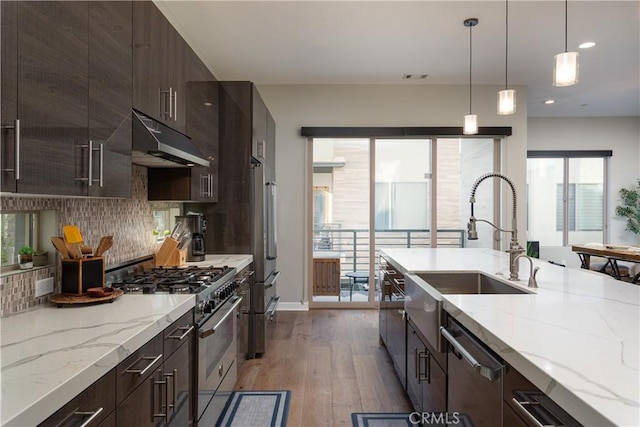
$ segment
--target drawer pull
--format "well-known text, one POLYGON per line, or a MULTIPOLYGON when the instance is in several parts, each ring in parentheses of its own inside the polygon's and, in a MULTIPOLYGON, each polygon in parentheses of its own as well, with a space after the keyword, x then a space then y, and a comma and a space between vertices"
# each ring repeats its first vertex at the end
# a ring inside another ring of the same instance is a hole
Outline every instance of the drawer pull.
POLYGON ((167 336, 167 338, 174 339, 176 339, 180 341, 184 339, 194 328, 194 326, 183 326, 185 327, 180 327, 176 329, 176 331, 180 330, 181 331, 186 331, 181 335, 171 335, 167 336))
POLYGON ((84 423, 79 426, 81 427, 88 427, 93 421, 97 419, 104 409, 105 408, 101 407, 99 409, 94 412, 74 412, 75 415, 90 416, 84 423))
POLYGON ((134 374, 138 374, 139 376, 143 376, 155 363, 161 359, 163 355, 159 353, 159 355, 155 357, 151 356, 143 356, 137 360, 126 369, 125 368, 124 373, 134 374), (145 368, 141 370, 137 369, 130 369, 134 366, 142 360, 152 360, 145 368))
POLYGON ((552 427, 550 426, 545 426, 530 413, 524 406, 527 405, 540 405, 536 402, 519 402, 516 398, 512 398, 512 402, 515 404, 518 411, 534 424, 537 427, 552 427))

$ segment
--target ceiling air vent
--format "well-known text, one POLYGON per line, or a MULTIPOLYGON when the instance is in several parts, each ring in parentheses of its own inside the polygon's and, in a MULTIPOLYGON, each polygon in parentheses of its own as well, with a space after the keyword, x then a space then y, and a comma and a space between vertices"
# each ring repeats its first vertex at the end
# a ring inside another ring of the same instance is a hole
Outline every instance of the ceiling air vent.
POLYGON ((408 79, 415 80, 423 80, 427 78, 428 76, 428 74, 413 73, 409 74, 405 74, 403 75, 403 79, 405 79, 410 80, 408 79))

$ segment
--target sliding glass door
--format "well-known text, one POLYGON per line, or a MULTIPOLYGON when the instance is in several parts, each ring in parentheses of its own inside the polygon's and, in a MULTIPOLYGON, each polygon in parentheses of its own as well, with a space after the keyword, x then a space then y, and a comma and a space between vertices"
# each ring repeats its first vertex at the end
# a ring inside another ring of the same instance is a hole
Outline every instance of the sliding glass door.
MULTIPOLYGON (((310 212, 312 227, 312 243, 310 297, 310 306, 373 306, 380 297, 377 275, 379 249, 384 248, 459 247, 473 246, 466 241, 465 231, 469 215, 469 192, 476 179, 486 172, 499 171, 499 140, 450 138, 446 139, 425 138, 379 139, 314 138, 309 140, 312 153, 311 160, 310 212)), ((479 190, 475 216, 497 223, 494 193, 501 185, 487 183, 479 190)), ((479 223, 478 232, 484 237, 472 244, 476 247, 493 247, 495 243, 491 229, 485 230, 479 223)))

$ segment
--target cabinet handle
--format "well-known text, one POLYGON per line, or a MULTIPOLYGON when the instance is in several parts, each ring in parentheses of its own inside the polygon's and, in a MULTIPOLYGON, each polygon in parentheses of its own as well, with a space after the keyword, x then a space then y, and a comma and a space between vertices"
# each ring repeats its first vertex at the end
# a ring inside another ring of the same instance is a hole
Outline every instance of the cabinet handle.
POLYGON ((194 328, 194 326, 183 326, 185 327, 180 327, 176 329, 176 331, 180 330, 181 331, 186 331, 181 335, 171 335, 167 336, 167 338, 174 339, 178 339, 176 340, 180 341, 186 337, 194 328))
POLYGON ((173 406, 174 414, 176 409, 177 395, 176 386, 178 375, 178 370, 177 368, 173 370, 172 376, 173 380, 172 384, 173 400, 173 406))
POLYGON ((177 91, 174 91, 173 100, 174 98, 174 111, 173 109, 174 115, 174 121, 177 121, 178 110, 177 103, 177 91))
POLYGON ((88 148, 88 186, 92 186, 92 173, 93 169, 92 167, 93 161, 92 163, 93 153, 93 141, 89 139, 88 148))
POLYGON ((523 406, 528 405, 540 405, 536 402, 520 402, 514 397, 512 400, 519 412, 523 415, 529 420, 537 427, 548 427, 550 426, 545 426, 532 414, 523 406))
POLYGON ((165 412, 154 413, 152 410, 152 422, 156 418, 168 418, 168 389, 167 380, 162 381, 154 381, 152 385, 159 385, 160 387, 164 387, 164 393, 165 397, 164 401, 161 401, 161 409, 165 408, 164 409, 165 412))
POLYGON ((20 179, 20 120, 16 118, 14 122, 15 130, 15 179, 18 180, 20 179))
POLYGON ((89 416, 91 417, 84 422, 78 427, 87 427, 103 412, 104 408, 100 407, 99 409, 94 412, 88 412, 80 411, 80 407, 76 407, 72 412, 68 414, 65 418, 58 423, 55 427, 59 427, 65 425, 72 417, 77 416, 81 416, 83 417, 91 415, 89 416))
POLYGON ((176 389, 177 369, 175 369, 170 373, 166 373, 162 375, 167 379, 164 381, 168 381, 170 377, 172 384, 172 389, 173 403, 169 404, 168 399, 168 382, 166 387, 167 389, 166 414, 168 417, 169 409, 171 408, 175 414, 176 404, 176 400, 177 398, 176 389))
POLYGON ((442 326, 441 325, 440 330, 441 335, 448 341, 455 350, 459 352, 462 357, 468 362, 479 375, 491 381, 497 380, 500 376, 500 369, 495 369, 488 366, 485 366, 478 362, 461 343, 457 341, 457 340, 451 332, 442 326))
MULTIPOLYGON (((173 374, 164 374, 163 377, 166 378, 162 381, 156 381, 154 378, 152 381, 152 400, 151 398, 152 406, 152 414, 151 421, 153 422, 155 418, 168 418, 169 414, 168 393, 168 377, 173 374), (161 400, 160 410, 164 409, 164 412, 155 413, 155 391, 154 393, 155 386, 164 387, 164 400, 161 400)), ((159 368, 157 372, 162 372, 159 368)))
POLYGON ((421 375, 420 371, 419 356, 418 348, 414 346, 414 364, 415 378, 417 378, 419 382, 420 381, 419 379, 421 375))
POLYGON ((20 120, 15 118, 14 122, 14 126, 2 126, 3 129, 14 129, 14 146, 15 150, 14 161, 14 169, 1 169, 2 172, 15 172, 15 180, 20 179, 20 120))
POLYGON ((222 377, 224 373, 224 369, 223 364, 221 364, 218 369, 219 378, 220 377, 222 377))
POLYGON ((172 103, 173 93, 171 86, 169 89, 169 118, 173 118, 173 101, 172 103))
POLYGON ((425 370, 425 374, 423 377, 421 370, 418 376, 418 378, 419 382, 423 381, 427 381, 428 385, 429 384, 431 383, 430 376, 431 372, 430 365, 431 355, 428 351, 424 350, 426 351, 421 351, 417 353, 417 357, 420 361, 425 360, 425 364, 426 368, 425 370))
POLYGON ((143 356, 137 360, 126 369, 125 368, 124 373, 137 374, 142 377, 155 363, 161 359, 163 355, 159 353, 159 355, 155 357, 151 356, 143 356), (145 368, 141 370, 137 369, 130 369, 142 360, 152 360, 145 368))
POLYGON ((104 161, 104 144, 100 142, 99 153, 99 163, 100 169, 99 182, 99 186, 102 188, 104 185, 103 177, 104 161))
POLYGON ((80 427, 87 427, 103 412, 104 408, 100 407, 99 409, 94 412, 74 412, 75 415, 79 415, 86 416, 90 415, 90 418, 86 420, 83 424, 80 425, 80 427))

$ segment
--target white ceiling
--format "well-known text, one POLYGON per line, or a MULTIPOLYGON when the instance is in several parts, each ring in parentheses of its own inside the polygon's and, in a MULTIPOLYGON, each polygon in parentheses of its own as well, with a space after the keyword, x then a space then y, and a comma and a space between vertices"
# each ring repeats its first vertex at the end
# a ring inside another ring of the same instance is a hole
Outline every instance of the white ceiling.
MULTIPOLYGON (((162 11, 205 62, 219 80, 250 80, 258 84, 469 84, 469 29, 462 26, 465 18, 476 17, 480 22, 473 30, 473 84, 505 85, 505 1, 177 1, 155 1, 162 11), (430 76, 424 81, 401 80, 404 73, 424 73, 430 76)), ((578 50, 577 45, 588 40, 598 43, 592 49, 580 50, 580 82, 573 87, 557 88, 552 86, 553 55, 564 51, 564 1, 509 1, 509 85, 528 85, 528 116, 533 117, 591 116, 640 116, 640 1, 568 1, 568 50, 578 50), (555 99, 557 103, 549 106, 542 104, 545 99, 555 99)))

